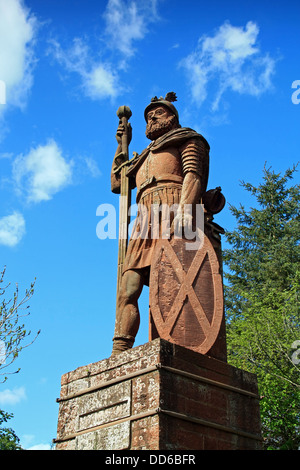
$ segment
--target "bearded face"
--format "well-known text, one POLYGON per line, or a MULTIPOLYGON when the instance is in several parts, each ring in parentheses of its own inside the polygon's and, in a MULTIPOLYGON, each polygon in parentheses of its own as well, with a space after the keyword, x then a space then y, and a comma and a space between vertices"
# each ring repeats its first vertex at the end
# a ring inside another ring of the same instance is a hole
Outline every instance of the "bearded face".
POLYGON ((150 111, 147 115, 146 137, 151 140, 155 140, 169 131, 178 127, 178 122, 176 116, 168 111, 166 108, 160 106, 150 111))

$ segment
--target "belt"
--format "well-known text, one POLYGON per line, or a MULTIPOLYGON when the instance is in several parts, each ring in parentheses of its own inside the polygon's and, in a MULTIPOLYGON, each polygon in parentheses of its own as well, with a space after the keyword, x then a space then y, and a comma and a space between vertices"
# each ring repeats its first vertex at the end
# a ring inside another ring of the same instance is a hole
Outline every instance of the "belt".
POLYGON ((153 176, 144 181, 139 187, 137 193, 137 200, 141 195, 141 194, 145 189, 150 187, 151 186, 156 186, 156 183, 166 182, 167 183, 173 183, 182 184, 183 182, 183 177, 179 175, 165 174, 167 175, 162 175, 158 177, 153 176))

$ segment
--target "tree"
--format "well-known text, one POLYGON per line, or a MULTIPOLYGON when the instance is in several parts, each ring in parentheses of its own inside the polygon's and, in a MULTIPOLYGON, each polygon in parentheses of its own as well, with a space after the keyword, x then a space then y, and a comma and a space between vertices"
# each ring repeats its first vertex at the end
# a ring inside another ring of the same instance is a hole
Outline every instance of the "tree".
POLYGON ((256 205, 247 210, 241 204, 239 208, 229 206, 237 222, 236 230, 226 232, 226 238, 229 248, 224 250, 225 280, 225 304, 227 324, 227 334, 229 362, 238 367, 256 373, 261 397, 261 416, 265 447, 269 449, 297 449, 300 444, 300 366, 300 299, 299 295, 300 279, 300 185, 291 184, 296 170, 295 166, 282 175, 264 167, 262 183, 256 187, 249 183, 240 183, 256 201, 256 205))
POLYGON ((0 409, 0 450, 20 450, 22 449, 19 443, 20 441, 13 430, 10 428, 2 428, 2 424, 7 422, 14 415, 6 413, 0 409))
MULTIPOLYGON (((17 358, 22 350, 23 349, 33 343, 40 332, 40 329, 33 340, 26 344, 26 339, 31 335, 31 331, 27 331, 24 324, 22 322, 23 317, 29 315, 28 307, 27 303, 34 293, 34 283, 31 284, 30 289, 26 290, 25 294, 21 300, 19 298, 19 294, 18 285, 16 285, 16 289, 8 301, 4 297, 10 284, 4 285, 5 267, 0 276, 0 297, 2 296, 3 300, 0 305, 0 375, 6 375, 1 372, 4 368, 9 367, 17 358)), ((19 369, 10 373, 17 373, 20 369, 19 369)), ((7 377, 4 377, 3 382, 7 380, 7 377)))
MULTIPOLYGON (((11 284, 4 285, 5 268, 0 275, 0 294, 3 298, 0 308, 0 375, 4 376, 2 383, 7 380, 7 376, 1 372, 3 369, 9 367, 17 358, 22 350, 34 342, 40 331, 37 334, 33 340, 26 342, 31 333, 30 331, 26 331, 25 326, 22 322, 24 317, 29 315, 27 303, 34 293, 34 283, 32 283, 29 290, 26 290, 25 294, 20 301, 19 294, 18 285, 10 298, 7 301, 4 297, 10 285, 11 284)), ((20 450, 19 439, 11 428, 6 427, 2 428, 2 423, 5 423, 14 416, 0 409, 0 450, 20 450)), ((19 372, 20 368, 18 369, 11 373, 15 373, 19 372)))

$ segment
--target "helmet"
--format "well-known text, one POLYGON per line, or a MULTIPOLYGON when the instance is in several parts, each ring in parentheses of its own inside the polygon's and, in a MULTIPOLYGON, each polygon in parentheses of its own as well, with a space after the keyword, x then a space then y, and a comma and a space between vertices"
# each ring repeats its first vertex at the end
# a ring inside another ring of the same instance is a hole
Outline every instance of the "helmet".
POLYGON ((176 116, 179 123, 179 117, 178 112, 174 105, 171 103, 178 100, 175 93, 173 92, 168 92, 164 99, 163 97, 157 98, 156 96, 152 98, 150 103, 146 108, 144 112, 144 116, 146 121, 147 121, 147 114, 150 110, 151 109, 158 106, 164 106, 176 116))

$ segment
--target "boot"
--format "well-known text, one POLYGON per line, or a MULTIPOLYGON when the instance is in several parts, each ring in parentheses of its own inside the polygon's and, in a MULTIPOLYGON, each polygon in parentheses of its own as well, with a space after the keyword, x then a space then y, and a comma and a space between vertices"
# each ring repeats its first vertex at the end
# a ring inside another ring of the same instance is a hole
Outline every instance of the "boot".
POLYGON ((118 336, 113 338, 113 343, 112 356, 115 355, 119 354, 124 351, 132 348, 135 338, 131 336, 118 336))

